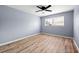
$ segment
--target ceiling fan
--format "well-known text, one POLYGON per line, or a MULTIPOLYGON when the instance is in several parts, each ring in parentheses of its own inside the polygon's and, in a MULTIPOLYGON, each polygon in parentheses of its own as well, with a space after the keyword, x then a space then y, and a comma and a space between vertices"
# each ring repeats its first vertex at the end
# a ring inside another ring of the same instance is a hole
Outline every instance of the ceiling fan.
POLYGON ((40 6, 35 6, 41 10, 39 10, 35 12, 45 11, 52 12, 52 10, 48 10, 49 7, 50 9, 51 5, 46 6, 38 5, 40 6))

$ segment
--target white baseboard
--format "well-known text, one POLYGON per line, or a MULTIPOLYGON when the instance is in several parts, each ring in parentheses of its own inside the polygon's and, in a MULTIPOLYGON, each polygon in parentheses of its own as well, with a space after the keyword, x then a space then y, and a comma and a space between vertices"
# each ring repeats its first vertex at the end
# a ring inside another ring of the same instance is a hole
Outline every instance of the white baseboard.
POLYGON ((34 36, 39 34, 41 33, 37 33, 37 34, 30 35, 25 37, 19 38, 15 40, 3 43, 0 44, 0 46, 6 45, 12 43, 23 39, 26 38, 34 36))
POLYGON ((75 45, 77 49, 77 50, 79 54, 79 49, 74 39, 73 42, 75 45))
POLYGON ((43 34, 54 36, 62 37, 67 38, 73 39, 73 37, 71 37, 63 36, 54 34, 44 33, 40 33, 43 34))

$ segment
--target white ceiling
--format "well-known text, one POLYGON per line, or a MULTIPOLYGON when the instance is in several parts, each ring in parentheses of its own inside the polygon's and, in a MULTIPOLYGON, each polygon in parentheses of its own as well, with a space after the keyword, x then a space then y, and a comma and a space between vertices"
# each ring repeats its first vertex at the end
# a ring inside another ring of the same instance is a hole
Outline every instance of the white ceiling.
POLYGON ((35 6, 37 5, 7 5, 10 7, 15 8, 19 10, 33 14, 39 16, 45 16, 58 13, 69 11, 74 9, 75 6, 73 5, 51 5, 53 6, 48 9, 53 11, 51 12, 46 11, 38 12, 34 12, 41 9, 39 9, 35 6))

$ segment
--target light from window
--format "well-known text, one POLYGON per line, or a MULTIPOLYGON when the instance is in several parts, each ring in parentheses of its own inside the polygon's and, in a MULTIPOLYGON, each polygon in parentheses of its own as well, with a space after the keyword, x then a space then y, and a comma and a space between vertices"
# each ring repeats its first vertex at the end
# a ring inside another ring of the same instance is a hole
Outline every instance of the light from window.
POLYGON ((59 16, 61 17, 57 17, 45 19, 45 26, 64 26, 64 16, 59 16))

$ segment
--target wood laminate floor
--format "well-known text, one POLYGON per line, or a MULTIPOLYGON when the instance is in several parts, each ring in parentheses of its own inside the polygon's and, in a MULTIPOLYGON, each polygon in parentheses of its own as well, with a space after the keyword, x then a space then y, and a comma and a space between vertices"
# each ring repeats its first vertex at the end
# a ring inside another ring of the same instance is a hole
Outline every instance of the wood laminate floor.
POLYGON ((77 51, 74 46, 73 43, 72 39, 68 38, 53 36, 46 35, 40 34, 38 35, 27 38, 24 39, 10 44, 3 46, 0 47, 0 52, 5 53, 72 53, 77 52, 77 51))

